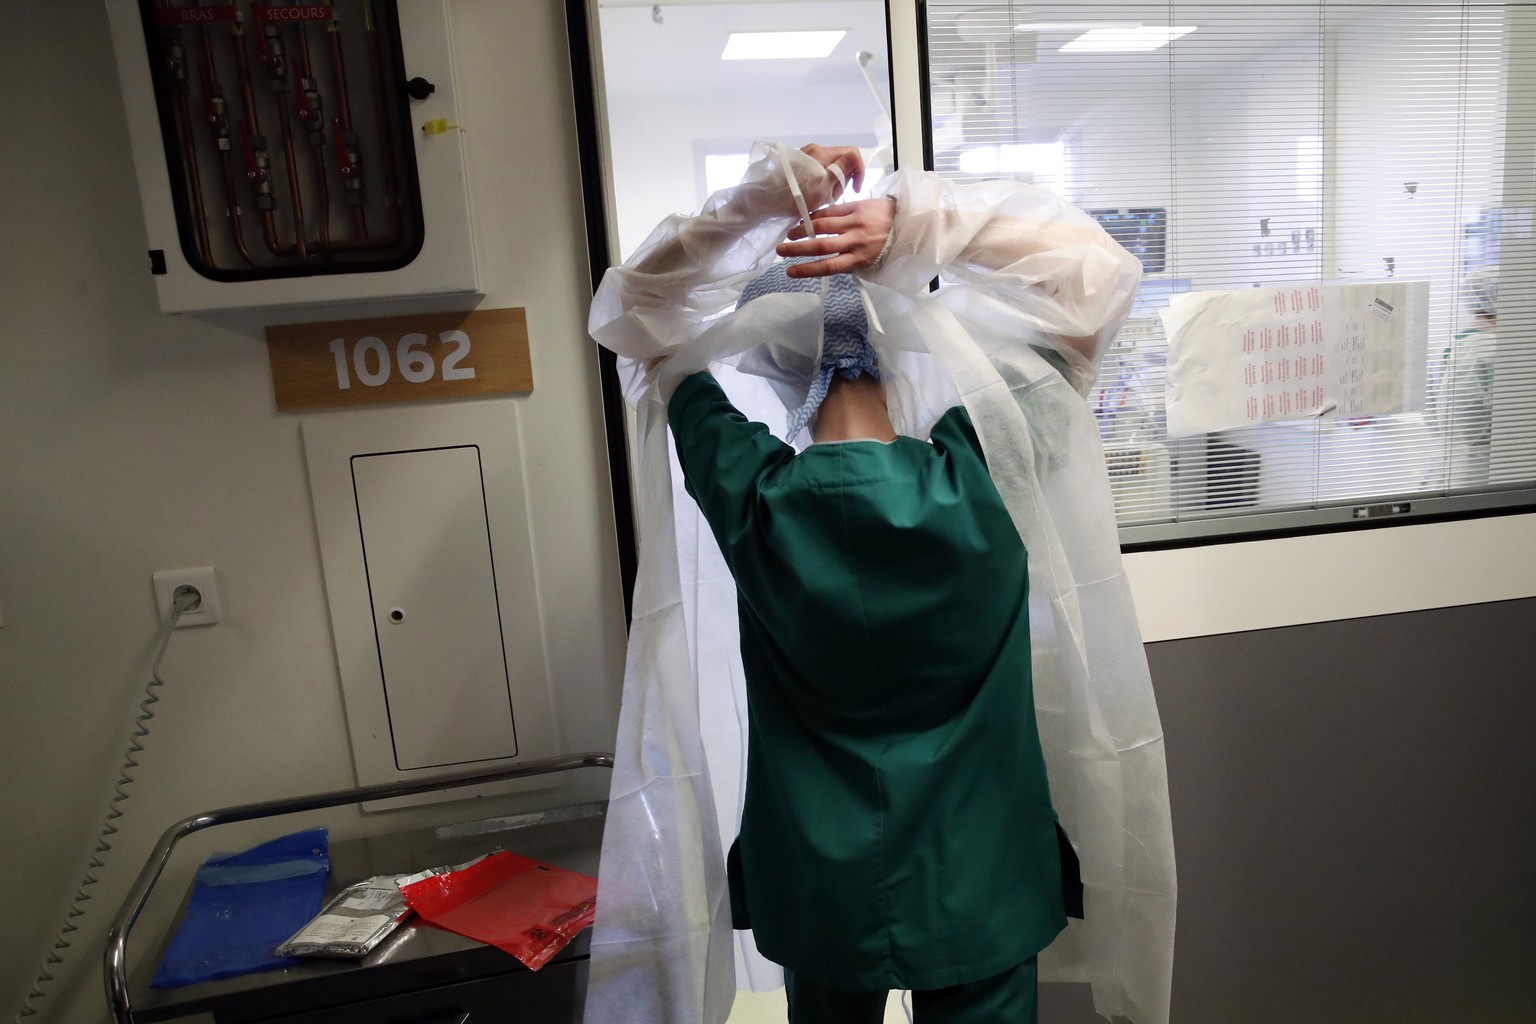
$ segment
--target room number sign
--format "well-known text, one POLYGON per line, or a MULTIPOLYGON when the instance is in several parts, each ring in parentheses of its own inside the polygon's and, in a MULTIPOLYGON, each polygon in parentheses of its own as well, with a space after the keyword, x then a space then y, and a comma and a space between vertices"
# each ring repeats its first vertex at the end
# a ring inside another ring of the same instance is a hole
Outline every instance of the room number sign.
POLYGON ((521 307, 268 327, 266 333, 276 404, 279 411, 364 404, 393 403, 532 391, 532 380, 525 312, 521 307))

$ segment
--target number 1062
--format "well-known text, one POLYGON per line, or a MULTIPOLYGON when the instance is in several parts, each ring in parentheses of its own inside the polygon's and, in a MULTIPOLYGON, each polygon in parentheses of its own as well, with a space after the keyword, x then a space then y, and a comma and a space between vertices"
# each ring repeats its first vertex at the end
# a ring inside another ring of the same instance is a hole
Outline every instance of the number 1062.
POLYGON ((440 332, 435 343, 440 362, 429 347, 433 342, 423 333, 407 333, 395 343, 393 351, 381 338, 370 336, 361 338, 352 347, 349 360, 346 339, 337 337, 328 345, 334 357, 337 387, 341 390, 351 390, 354 378, 366 387, 379 387, 388 382, 396 371, 408 383, 424 383, 436 378, 446 381, 475 379, 475 367, 460 364, 471 354, 471 337, 460 329, 440 332))

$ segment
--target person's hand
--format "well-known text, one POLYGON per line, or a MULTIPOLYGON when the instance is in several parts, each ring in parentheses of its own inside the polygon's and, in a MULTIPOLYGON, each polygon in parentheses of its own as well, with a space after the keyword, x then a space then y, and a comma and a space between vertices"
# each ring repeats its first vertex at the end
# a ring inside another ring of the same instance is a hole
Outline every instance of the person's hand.
POLYGON ((776 250, 781 257, 825 257, 812 262, 790 265, 785 272, 794 278, 826 276, 869 268, 875 263, 886 244, 893 222, 895 204, 889 199, 879 198, 825 207, 811 213, 810 217, 815 236, 806 238, 804 225, 796 225, 776 250))
MULTIPOLYGON (((801 151, 829 170, 835 165, 841 170, 845 178, 852 186, 855 192, 862 187, 865 170, 862 155, 857 147, 838 146, 832 147, 818 145, 813 143, 802 147, 801 151)), ((834 199, 840 194, 840 190, 832 195, 834 199)))

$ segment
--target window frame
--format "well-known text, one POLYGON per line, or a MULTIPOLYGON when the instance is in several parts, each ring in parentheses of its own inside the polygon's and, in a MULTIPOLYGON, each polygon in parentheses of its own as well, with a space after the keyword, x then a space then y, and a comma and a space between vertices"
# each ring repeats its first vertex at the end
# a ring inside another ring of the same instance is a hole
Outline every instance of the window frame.
MULTIPOLYGON (((1121 549, 1127 553, 1240 542, 1524 514, 1536 511, 1536 479, 1530 481, 1451 494, 1419 491, 1388 492, 1355 501, 1295 507, 1190 515, 1181 519, 1120 523, 1121 549)), ((930 48, 930 0, 914 0, 917 26, 917 60, 921 92, 921 133, 924 167, 932 171, 936 167, 932 87, 932 54, 930 48)), ((1364 3, 1338 3, 1334 7, 1436 7, 1440 8, 1503 7, 1513 11, 1518 5, 1508 0, 1490 3, 1477 0, 1447 0, 1438 3, 1368 0, 1364 3)), ((1327 11, 1329 0, 1290 0, 1289 6, 1327 11)), ((1221 439, 1222 431, 1196 435, 1192 439, 1221 439)), ((1324 208, 1337 201, 1325 187, 1322 199, 1324 208)), ((1184 4, 1185 9, 1210 5, 1184 4)), ((1514 115, 1506 114, 1506 129, 1514 115)), ((1171 18, 1175 8, 1164 6, 1171 18)), ((1536 77, 1536 69, 1526 69, 1528 74, 1536 77)), ((1169 217, 1177 215, 1170 204, 1169 217)), ((1514 144, 1506 139, 1506 151, 1514 144)))

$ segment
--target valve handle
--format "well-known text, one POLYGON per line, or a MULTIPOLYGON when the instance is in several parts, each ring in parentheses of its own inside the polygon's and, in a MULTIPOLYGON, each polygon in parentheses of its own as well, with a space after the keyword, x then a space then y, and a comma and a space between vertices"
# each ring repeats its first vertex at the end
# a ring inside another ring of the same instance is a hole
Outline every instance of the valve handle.
POLYGON ((332 118, 333 133, 335 138, 339 172, 343 178, 352 178, 356 173, 357 169, 356 164, 349 159, 349 153, 341 126, 341 118, 337 116, 332 118))
POLYGON ((258 64, 269 65, 273 63, 273 58, 267 48, 266 44, 265 33, 262 29, 263 21, 263 13, 265 7, 260 0, 252 0, 252 13, 258 29, 254 34, 256 42, 258 64))
POLYGON ((246 176, 249 181, 259 184, 265 180, 265 174, 257 163, 251 139, 251 133, 248 119, 242 118, 240 124, 246 176))
POLYGON ((304 83, 305 77, 299 65, 299 60, 291 61, 293 68, 294 87, 297 109, 297 118, 307 125, 315 119, 315 113, 309 102, 309 92, 304 83))
POLYGON ((214 94, 215 82, 211 71, 207 63, 199 63, 198 67, 200 80, 203 90, 203 105, 206 118, 211 125, 217 125, 219 120, 214 94))

